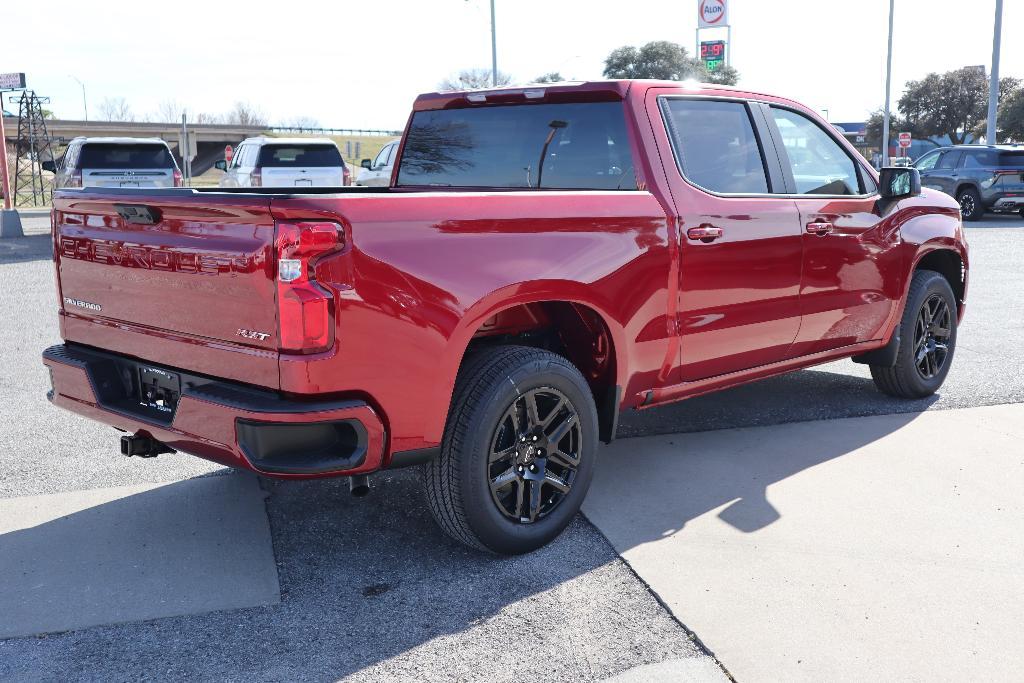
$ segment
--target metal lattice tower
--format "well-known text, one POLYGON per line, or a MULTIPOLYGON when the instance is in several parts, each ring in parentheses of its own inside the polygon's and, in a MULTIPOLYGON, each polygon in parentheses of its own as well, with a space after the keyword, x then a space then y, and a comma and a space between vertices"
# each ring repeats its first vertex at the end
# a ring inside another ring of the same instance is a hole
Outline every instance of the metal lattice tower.
POLYGON ((14 189, 12 194, 15 206, 26 206, 30 201, 32 206, 47 205, 52 195, 52 182, 44 177, 41 166, 41 161, 54 159, 51 143, 41 105, 49 102, 49 98, 37 96, 34 91, 24 91, 18 101, 19 105, 18 135, 15 143, 16 155, 14 189))

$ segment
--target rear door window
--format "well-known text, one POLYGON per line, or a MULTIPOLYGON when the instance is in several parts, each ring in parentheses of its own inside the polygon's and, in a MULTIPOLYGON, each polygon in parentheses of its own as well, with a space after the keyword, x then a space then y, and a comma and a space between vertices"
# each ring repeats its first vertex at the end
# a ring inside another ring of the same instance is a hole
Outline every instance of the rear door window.
POLYGON ((77 167, 84 169, 169 169, 174 168, 174 162, 169 150, 165 145, 157 144, 85 143, 80 150, 77 167))
POLYGON ((415 112, 407 135, 397 181, 399 186, 441 186, 495 188, 636 190, 636 183, 622 102, 593 102, 588 103, 507 105, 415 112))
POLYGON ((756 194, 769 193, 769 186, 761 147, 755 132, 747 105, 741 102, 669 98, 663 100, 663 111, 677 163, 682 173, 690 182, 710 191, 723 193, 756 194))
POLYGON ((1019 168, 1024 169, 1024 151, 980 150, 972 150, 966 154, 964 168, 1005 168, 1014 169, 1019 168))
POLYGON ((857 167, 853 160, 836 140, 812 120, 794 111, 772 106, 771 112, 783 141, 784 148, 791 167, 797 194, 858 195, 861 191, 857 167))
POLYGON ((947 170, 956 168, 963 153, 958 150, 952 150, 942 154, 936 166, 937 169, 945 169, 947 170))
POLYGON ((260 152, 258 165, 262 167, 339 167, 343 165, 339 150, 333 145, 320 144, 316 145, 287 145, 269 144, 263 146, 260 152))

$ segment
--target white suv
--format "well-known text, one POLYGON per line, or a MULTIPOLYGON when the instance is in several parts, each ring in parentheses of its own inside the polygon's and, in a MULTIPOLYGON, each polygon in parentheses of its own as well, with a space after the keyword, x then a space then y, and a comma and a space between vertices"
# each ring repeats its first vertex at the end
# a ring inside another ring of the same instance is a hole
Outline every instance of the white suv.
POLYGON ((223 187, 326 187, 350 184, 350 175, 337 146, 332 140, 324 138, 290 138, 256 137, 245 140, 237 147, 229 167, 224 160, 216 162, 216 167, 226 172, 219 184, 223 187))
POLYGON ((147 188, 178 187, 182 186, 182 177, 172 154, 166 142, 158 138, 77 137, 70 142, 60 162, 44 161, 41 167, 56 174, 54 188, 93 187, 138 187, 147 188))

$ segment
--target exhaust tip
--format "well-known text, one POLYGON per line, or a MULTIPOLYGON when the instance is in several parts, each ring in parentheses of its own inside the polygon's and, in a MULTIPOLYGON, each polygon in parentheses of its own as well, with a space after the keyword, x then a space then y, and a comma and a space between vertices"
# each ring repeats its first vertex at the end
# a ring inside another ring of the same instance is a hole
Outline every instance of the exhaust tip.
POLYGON ((364 497, 368 494, 370 489, 368 476, 364 474, 365 475, 354 475, 349 478, 350 492, 353 497, 364 497))

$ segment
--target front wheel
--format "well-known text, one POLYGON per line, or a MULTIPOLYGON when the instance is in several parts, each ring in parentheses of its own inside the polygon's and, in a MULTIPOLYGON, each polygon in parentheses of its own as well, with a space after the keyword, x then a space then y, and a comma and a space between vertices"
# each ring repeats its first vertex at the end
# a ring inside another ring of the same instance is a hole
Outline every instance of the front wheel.
POLYGON ((590 388, 578 370, 566 359, 548 351, 520 346, 502 346, 480 351, 467 360, 458 378, 439 456, 424 466, 423 475, 428 506, 439 526, 451 537, 473 548, 501 554, 519 554, 535 550, 558 536, 579 510, 593 476, 598 435, 597 413, 590 388))
POLYGON ((948 281, 939 273, 927 269, 914 272, 900 326, 900 344, 895 365, 891 367, 871 365, 870 370, 875 384, 883 393, 902 398, 923 398, 936 392, 942 384, 951 366, 957 338, 957 313, 956 300, 948 281))

